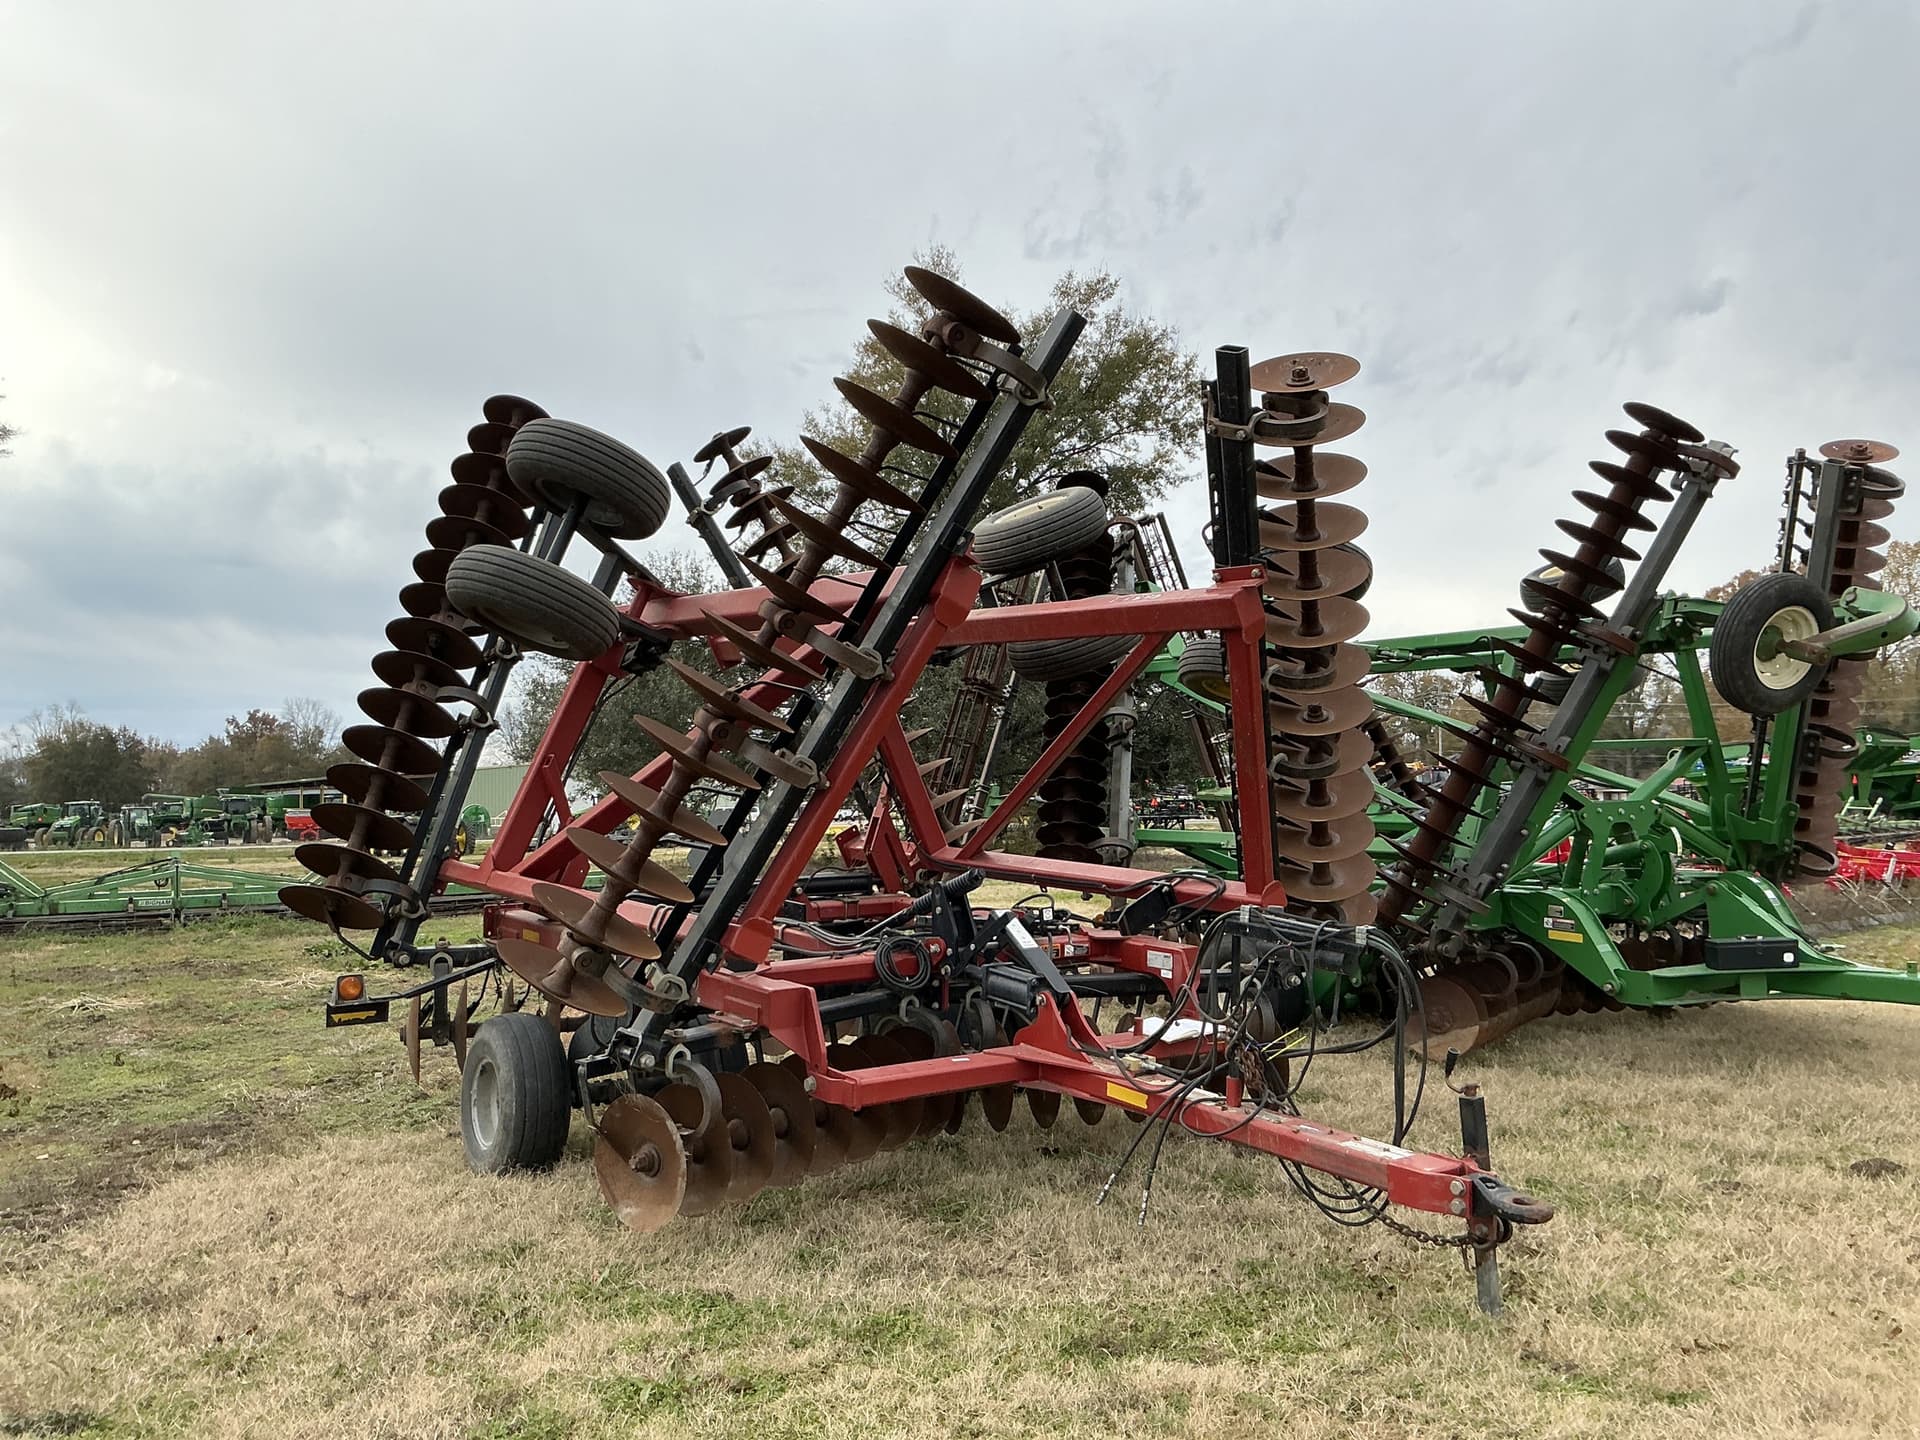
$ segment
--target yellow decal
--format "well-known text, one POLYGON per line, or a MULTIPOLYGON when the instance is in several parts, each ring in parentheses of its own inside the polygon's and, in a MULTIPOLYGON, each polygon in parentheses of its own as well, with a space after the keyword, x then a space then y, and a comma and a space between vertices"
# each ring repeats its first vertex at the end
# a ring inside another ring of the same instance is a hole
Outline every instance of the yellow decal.
POLYGON ((1106 1089, 1109 1099, 1126 1104, 1144 1108, 1149 1104, 1149 1097, 1143 1093, 1115 1082, 1107 1082, 1106 1089))
POLYGON ((373 1008, 354 1010, 334 1010, 331 1017, 336 1022, 345 1022, 362 1020, 374 1018, 377 1014, 377 1010, 373 1008))
POLYGON ((525 941, 536 943, 542 943, 543 937, 540 931, 532 929, 523 928, 520 932, 520 938, 525 941))

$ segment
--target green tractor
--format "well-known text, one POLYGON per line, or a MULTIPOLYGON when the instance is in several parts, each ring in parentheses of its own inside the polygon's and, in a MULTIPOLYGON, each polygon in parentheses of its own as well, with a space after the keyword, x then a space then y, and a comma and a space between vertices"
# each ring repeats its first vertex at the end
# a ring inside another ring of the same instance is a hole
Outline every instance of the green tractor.
POLYGON ((485 807, 478 804, 469 804, 463 809, 453 837, 454 852, 457 857, 464 858, 475 851, 481 843, 491 839, 491 814, 485 807))
POLYGON ((44 839, 39 841, 41 848, 105 848, 110 838, 109 822, 103 805, 97 800, 67 801, 61 808, 61 817, 46 828, 44 839))
POLYGON ((266 799, 261 794, 223 790, 213 794, 194 797, 189 801, 189 812, 200 832, 202 843, 218 845, 265 843, 269 837, 266 799))
POLYGON ((25 850, 30 846, 44 847, 46 830, 61 818, 61 805, 50 803, 24 803, 11 806, 4 821, 0 823, 0 849, 13 850, 25 850))

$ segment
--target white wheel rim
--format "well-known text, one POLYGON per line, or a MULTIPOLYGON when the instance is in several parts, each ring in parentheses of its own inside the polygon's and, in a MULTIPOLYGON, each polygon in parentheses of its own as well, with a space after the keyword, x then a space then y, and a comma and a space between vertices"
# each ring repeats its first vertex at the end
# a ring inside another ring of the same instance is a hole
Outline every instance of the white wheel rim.
POLYGON ((496 1068, 490 1060, 482 1059, 474 1075, 470 1116, 475 1139, 482 1148, 490 1148, 500 1127, 498 1081, 496 1068))
POLYGON ((1776 611, 1768 620, 1755 644, 1753 662, 1755 675, 1762 685, 1774 691, 1789 690, 1814 668, 1809 662, 1778 649, 1782 643, 1806 641, 1819 633, 1819 623, 1811 611, 1801 606, 1788 606, 1776 611), (1774 651, 1770 656, 1762 656, 1767 649, 1774 651))

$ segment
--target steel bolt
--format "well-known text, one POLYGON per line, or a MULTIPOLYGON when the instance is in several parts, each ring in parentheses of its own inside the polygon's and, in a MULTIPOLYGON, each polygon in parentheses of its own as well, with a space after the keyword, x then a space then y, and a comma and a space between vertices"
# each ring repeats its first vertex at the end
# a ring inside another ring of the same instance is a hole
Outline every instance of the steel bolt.
POLYGON ((1466 1212, 1466 1205, 1464 1199, 1455 1199, 1450 1202, 1449 1209, 1452 1214, 1456 1216, 1464 1216, 1466 1212))
POLYGON ((1460 1179, 1456 1178, 1450 1182, 1450 1193, 1456 1197, 1463 1196, 1465 1192, 1465 1183, 1460 1179))

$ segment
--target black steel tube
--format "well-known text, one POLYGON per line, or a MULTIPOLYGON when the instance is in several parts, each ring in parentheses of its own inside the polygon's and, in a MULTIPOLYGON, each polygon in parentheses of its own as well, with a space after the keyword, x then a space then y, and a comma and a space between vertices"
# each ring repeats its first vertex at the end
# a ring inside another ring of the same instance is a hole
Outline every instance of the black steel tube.
POLYGON ((667 476, 677 496, 688 513, 688 524, 698 533, 732 588, 748 588, 754 583, 739 558, 726 543, 723 533, 710 512, 705 508, 691 479, 683 465, 676 461, 668 467, 667 476))
MULTIPOLYGON (((1216 539, 1216 556, 1227 566, 1251 565, 1259 561, 1258 516, 1253 441, 1220 436, 1213 438, 1219 449, 1219 483, 1220 535, 1216 539)), ((1246 426, 1253 418, 1249 353, 1243 346, 1223 346, 1216 349, 1215 415, 1223 425, 1246 426)))

